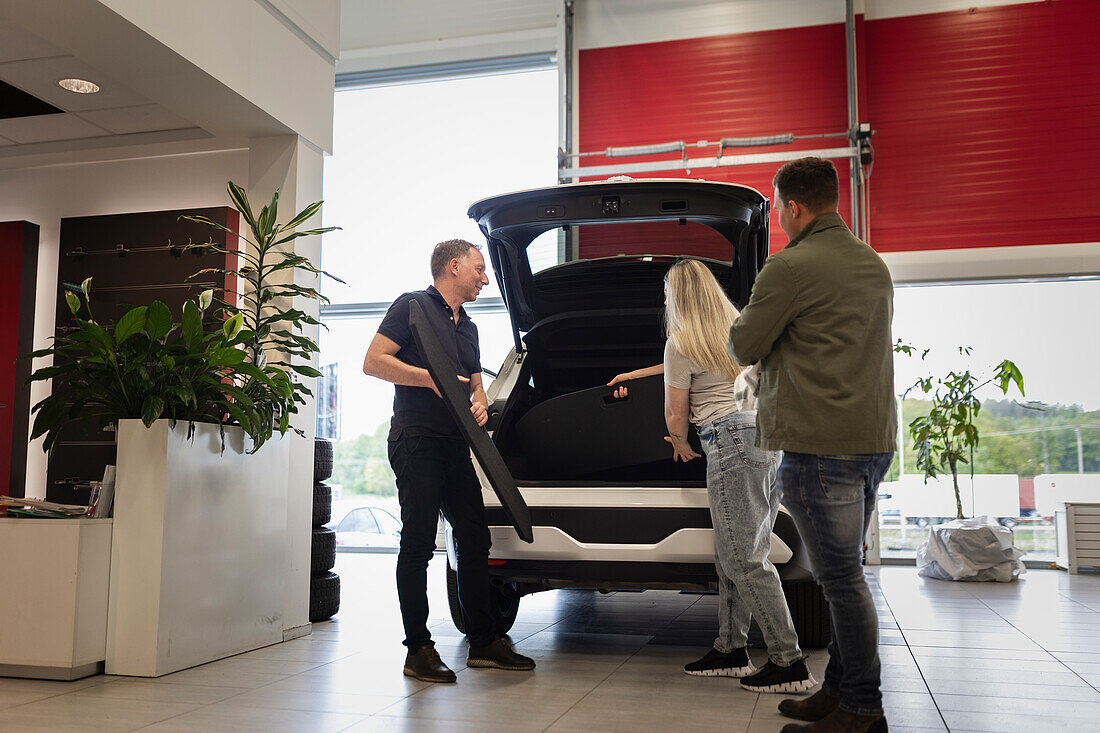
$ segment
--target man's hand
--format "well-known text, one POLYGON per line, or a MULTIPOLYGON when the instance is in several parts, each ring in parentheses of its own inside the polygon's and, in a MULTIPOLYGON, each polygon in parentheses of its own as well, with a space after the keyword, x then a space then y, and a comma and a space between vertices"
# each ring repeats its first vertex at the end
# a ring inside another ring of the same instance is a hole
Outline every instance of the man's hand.
POLYGON ((674 462, 678 460, 686 462, 691 460, 701 455, 694 451, 682 436, 665 436, 664 440, 672 445, 674 453, 673 458, 674 462))
POLYGON ((478 426, 484 426, 488 420, 488 415, 487 408, 484 404, 475 401, 471 405, 471 412, 478 426))
MULTIPOLYGON (((443 396, 429 373, 426 369, 422 369, 423 375, 423 382, 422 386, 429 388, 439 397, 443 399, 443 396)), ((457 380, 461 383, 469 383, 470 379, 460 375, 456 375, 457 380)))

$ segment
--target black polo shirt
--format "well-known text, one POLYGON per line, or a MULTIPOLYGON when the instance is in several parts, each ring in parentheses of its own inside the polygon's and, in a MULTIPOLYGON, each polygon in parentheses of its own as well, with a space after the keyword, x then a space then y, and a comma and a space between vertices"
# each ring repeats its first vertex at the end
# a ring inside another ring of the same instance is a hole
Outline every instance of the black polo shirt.
MULTIPOLYGON (((454 321, 452 309, 433 285, 424 290, 411 292, 399 296, 390 307, 377 331, 401 346, 395 357, 412 366, 427 368, 420 354, 409 326, 410 301, 415 298, 419 302, 451 361, 455 374, 467 377, 480 373, 480 355, 477 327, 460 306, 458 324, 454 321)), ((430 436, 462 438, 459 429, 442 399, 429 388, 395 385, 394 410, 388 440, 393 441, 403 436, 430 436)))

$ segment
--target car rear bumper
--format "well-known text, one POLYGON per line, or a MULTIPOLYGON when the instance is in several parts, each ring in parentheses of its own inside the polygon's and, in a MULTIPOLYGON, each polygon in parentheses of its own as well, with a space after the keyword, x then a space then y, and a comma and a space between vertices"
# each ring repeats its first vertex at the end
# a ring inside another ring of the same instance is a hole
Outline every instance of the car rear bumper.
MULTIPOLYGON (((533 525, 534 543, 523 542, 511 526, 490 526, 492 544, 490 560, 595 561, 602 562, 665 563, 714 563, 713 529, 707 528, 687 528, 676 530, 660 541, 651 543, 601 542, 582 542, 558 527, 533 525)), ((773 533, 769 560, 777 566, 788 562, 793 556, 792 549, 773 533)))

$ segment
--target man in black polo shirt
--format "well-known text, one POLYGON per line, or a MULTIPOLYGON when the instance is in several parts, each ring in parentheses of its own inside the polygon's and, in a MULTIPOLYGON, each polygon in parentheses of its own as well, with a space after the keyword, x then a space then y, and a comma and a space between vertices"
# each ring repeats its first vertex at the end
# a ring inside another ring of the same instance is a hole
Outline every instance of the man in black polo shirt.
POLYGON ((394 414, 388 439, 390 464, 395 474, 403 524, 397 566, 397 588, 408 651, 403 674, 428 682, 455 682, 457 676, 440 659, 428 630, 427 567, 434 551, 438 517, 441 510, 452 526, 456 543, 459 599, 470 645, 467 666, 523 671, 535 668, 534 661, 517 653, 497 630, 490 609, 488 558, 490 542, 479 481, 473 469, 469 448, 445 405, 419 353, 409 327, 409 302, 416 298, 451 359, 458 380, 470 386, 471 412, 479 426, 487 421, 486 395, 482 386, 478 330, 461 305, 475 300, 487 281, 484 259, 477 246, 463 240, 451 240, 435 245, 430 261, 433 284, 426 289, 403 294, 391 305, 366 353, 363 372, 395 384, 394 414))

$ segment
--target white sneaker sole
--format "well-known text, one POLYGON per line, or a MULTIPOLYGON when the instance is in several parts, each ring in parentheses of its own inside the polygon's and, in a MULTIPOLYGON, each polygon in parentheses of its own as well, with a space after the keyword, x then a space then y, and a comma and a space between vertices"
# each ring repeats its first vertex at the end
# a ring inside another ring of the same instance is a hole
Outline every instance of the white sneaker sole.
POLYGON ((752 686, 741 683, 742 687, 748 691, 760 693, 799 693, 808 691, 812 689, 818 684, 811 676, 805 680, 793 681, 764 686, 752 686))
POLYGON ((689 671, 685 670, 686 674, 694 676, 713 677, 742 678, 750 675, 756 672, 756 668, 751 665, 737 668, 722 668, 706 670, 689 671))

